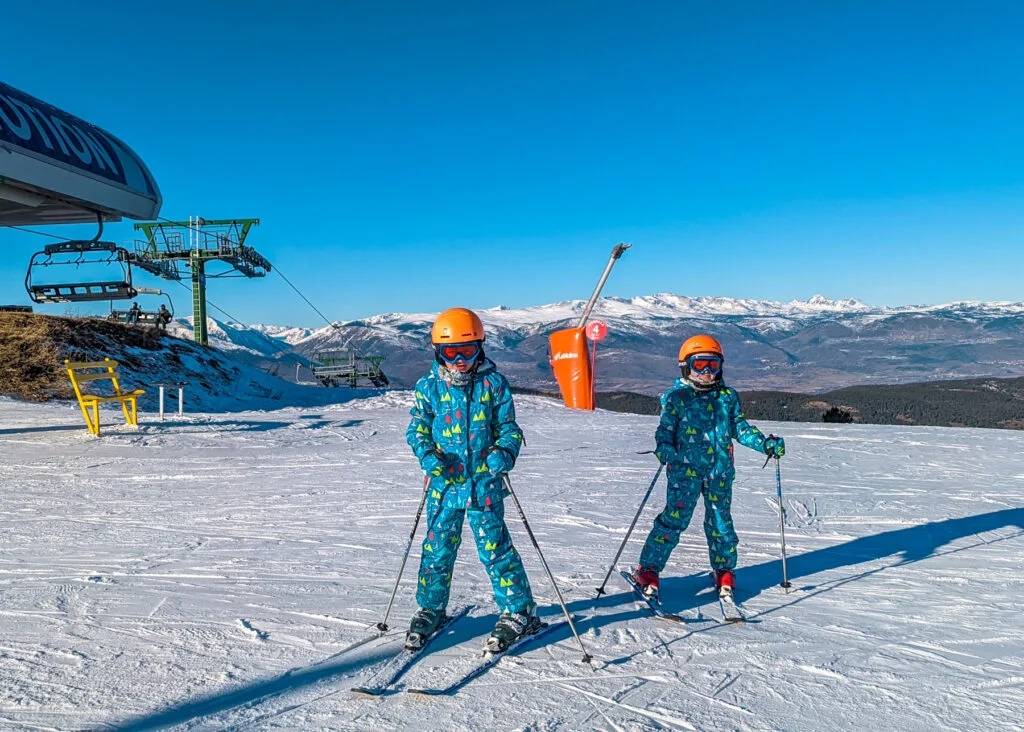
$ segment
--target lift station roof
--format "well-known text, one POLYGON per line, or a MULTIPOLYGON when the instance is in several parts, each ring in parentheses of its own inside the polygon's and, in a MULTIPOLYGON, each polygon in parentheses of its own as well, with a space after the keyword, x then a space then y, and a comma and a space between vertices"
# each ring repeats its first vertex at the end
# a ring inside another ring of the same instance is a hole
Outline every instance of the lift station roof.
POLYGON ((0 226, 8 226, 96 222, 98 212, 109 222, 125 218, 151 220, 157 218, 162 204, 162 198, 155 180, 141 159, 118 138, 91 124, 0 82, 0 226))

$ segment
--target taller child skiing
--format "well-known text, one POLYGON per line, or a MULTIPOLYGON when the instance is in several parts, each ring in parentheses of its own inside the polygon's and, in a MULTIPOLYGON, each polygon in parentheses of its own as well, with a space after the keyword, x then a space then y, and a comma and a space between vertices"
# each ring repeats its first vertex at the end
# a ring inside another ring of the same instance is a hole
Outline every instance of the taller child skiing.
POLYGON ((407 441, 430 480, 426 507, 427 533, 423 543, 416 599, 420 608, 412 619, 406 645, 418 649, 444 621, 464 518, 468 518, 477 549, 492 584, 495 600, 501 613, 487 646, 496 651, 540 628, 530 585, 504 520, 502 475, 512 470, 523 443, 523 433, 516 422, 514 403, 508 383, 484 353, 485 332, 480 318, 469 309, 455 308, 443 312, 432 326, 435 361, 429 373, 417 382, 407 441))
POLYGON ((766 436, 744 418, 737 393, 723 383, 723 349, 715 339, 705 334, 685 340, 679 352, 679 363, 682 375, 662 398, 661 418, 656 434, 656 456, 666 467, 668 487, 666 507, 658 516, 642 550, 634 578, 647 596, 657 599, 660 574, 690 521, 699 497, 704 495, 704 527, 716 586, 720 594, 730 596, 733 592, 738 540, 731 515, 732 486, 735 475, 732 440, 766 454, 781 457, 786 452, 782 437, 766 436))

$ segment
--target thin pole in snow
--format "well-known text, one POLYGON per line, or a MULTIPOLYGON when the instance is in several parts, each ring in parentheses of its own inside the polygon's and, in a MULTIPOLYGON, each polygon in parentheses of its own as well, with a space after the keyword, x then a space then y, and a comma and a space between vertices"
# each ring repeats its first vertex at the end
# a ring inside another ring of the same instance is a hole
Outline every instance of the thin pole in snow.
POLYGON ((780 530, 782 558, 783 581, 780 585, 787 590, 787 594, 791 584, 788 579, 786 560, 786 549, 784 527, 784 516, 780 466, 780 459, 776 454, 775 459, 778 504, 779 508, 780 530))
POLYGON ((596 590, 598 599, 605 591, 605 587, 627 543, 644 508, 665 466, 660 464, 658 469, 647 490, 621 544, 613 559, 608 571, 600 587, 596 590))
POLYGON ((414 521, 413 525, 401 563, 399 571, 383 620, 376 625, 377 629, 382 632, 386 632, 388 629, 387 621, 402 577, 415 535, 419 523, 423 512, 429 488, 430 476, 425 476, 423 493, 414 521))
POLYGON ((539 556, 567 620, 570 628, 574 636, 584 653, 582 662, 590 664, 593 659, 586 649, 579 635, 552 573, 546 561, 514 491, 507 473, 501 475, 503 482, 513 500, 525 528, 539 556))

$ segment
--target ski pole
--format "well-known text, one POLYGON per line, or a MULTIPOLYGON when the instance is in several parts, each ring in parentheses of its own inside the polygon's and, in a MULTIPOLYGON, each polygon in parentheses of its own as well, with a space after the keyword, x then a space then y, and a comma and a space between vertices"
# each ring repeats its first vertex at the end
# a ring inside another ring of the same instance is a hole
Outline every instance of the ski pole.
POLYGON ((429 475, 424 478, 424 491, 415 518, 414 522, 404 554, 401 563, 397 579, 389 602, 383 620, 377 624, 376 628, 382 632, 386 632, 389 628, 387 622, 404 570, 425 504, 429 488, 430 477, 429 475))
POLYGON ((552 573, 546 561, 514 491, 507 473, 501 476, 505 487, 511 496, 530 539, 539 556, 550 581, 573 634, 584 653, 582 662, 590 664, 593 658, 587 651, 577 631, 552 573))
POLYGON ((598 599, 605 592, 605 587, 619 559, 638 520, 662 472, 664 465, 659 465, 658 469, 645 494, 624 539, 618 549, 601 586, 596 589, 598 599))
POLYGON ((785 567, 785 518, 782 511, 782 474, 778 467, 779 459, 777 455, 775 457, 775 485, 778 490, 778 529, 779 533, 782 537, 782 583, 781 587, 785 588, 786 592, 790 591, 790 575, 786 574, 785 567))

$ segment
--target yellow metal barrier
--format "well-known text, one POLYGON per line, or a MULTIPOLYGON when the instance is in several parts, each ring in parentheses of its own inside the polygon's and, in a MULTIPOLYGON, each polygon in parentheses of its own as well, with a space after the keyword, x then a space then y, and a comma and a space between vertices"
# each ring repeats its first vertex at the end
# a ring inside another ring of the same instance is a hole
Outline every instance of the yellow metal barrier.
POLYGON ((99 362, 71 362, 65 359, 65 365, 90 433, 98 436, 100 432, 99 404, 109 402, 120 402, 127 424, 131 426, 137 426, 137 398, 146 392, 140 388, 128 392, 122 391, 118 381, 120 375, 116 370, 119 362, 107 358, 99 362), (82 383, 110 379, 115 394, 107 396, 82 393, 82 383))

